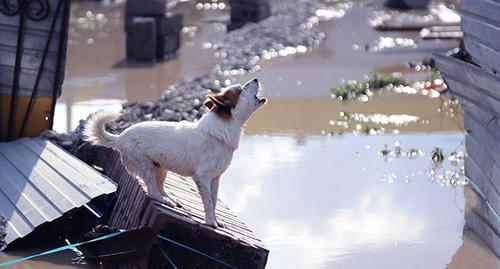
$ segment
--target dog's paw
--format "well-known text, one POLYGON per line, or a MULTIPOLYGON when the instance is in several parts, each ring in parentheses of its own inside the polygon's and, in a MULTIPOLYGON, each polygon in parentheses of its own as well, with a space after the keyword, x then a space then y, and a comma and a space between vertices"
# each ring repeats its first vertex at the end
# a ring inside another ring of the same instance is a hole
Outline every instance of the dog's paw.
POLYGON ((214 220, 207 220, 206 219, 205 224, 213 228, 217 229, 218 227, 218 225, 216 221, 214 220))
POLYGON ((183 207, 179 200, 176 199, 169 195, 165 196, 163 196, 163 198, 166 204, 171 207, 182 208, 184 208, 183 207))
POLYGON ((216 220, 217 226, 221 228, 226 228, 226 225, 222 222, 220 220, 216 220))

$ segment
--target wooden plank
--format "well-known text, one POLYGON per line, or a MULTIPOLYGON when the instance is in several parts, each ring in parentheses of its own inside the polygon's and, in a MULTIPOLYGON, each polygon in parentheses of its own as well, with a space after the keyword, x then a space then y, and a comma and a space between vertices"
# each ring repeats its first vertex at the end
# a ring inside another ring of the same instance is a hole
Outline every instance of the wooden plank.
POLYGON ((485 109, 475 104, 467 99, 461 98, 460 102, 464 110, 464 116, 471 117, 481 126, 492 136, 493 136, 496 141, 500 141, 500 118, 496 116, 496 113, 485 109))
POLYGON ((439 53, 433 53, 436 57, 439 70, 443 72, 448 76, 453 78, 465 86, 469 86, 471 92, 473 89, 478 90, 499 100, 500 98, 500 91, 498 91, 498 84, 500 80, 500 75, 493 74, 479 67, 453 57, 449 57, 439 53))
POLYGON ((488 18, 488 19, 496 22, 500 22, 500 2, 493 0, 461 0, 460 11, 465 14, 474 14, 479 17, 488 18))
POLYGON ((474 231, 475 233, 496 255, 500 256, 500 238, 498 234, 487 224, 486 224, 484 220, 478 216, 476 212, 473 211, 466 215, 465 214, 466 227, 474 231))
POLYGON ((474 62, 478 64, 482 67, 492 72, 497 73, 500 71, 500 50, 497 50, 484 44, 472 37, 467 37, 469 38, 464 38, 464 44, 467 51, 471 56, 474 62))
POLYGON ((500 211, 500 197, 491 183, 480 169, 478 165, 474 161, 474 160, 470 158, 466 158, 465 163, 465 172, 467 177, 476 185, 478 189, 486 198, 488 202, 498 214, 500 211))
MULTIPOLYGON (((54 3, 52 12, 49 13, 50 19, 47 19, 39 21, 34 21, 28 18, 25 22, 25 27, 31 32, 35 32, 40 35, 44 34, 47 35, 52 23, 53 17, 56 13, 55 14, 56 3, 54 3)), ((0 28, 18 32, 17 31, 19 22, 19 16, 6 16, 1 14, 2 18, 0 21, 0 28)), ((58 34, 61 27, 62 17, 60 12, 58 18, 56 18, 55 33, 58 34)))
POLYGON ((463 15, 461 22, 461 28, 464 33, 466 38, 468 36, 472 36, 483 42, 487 45, 493 48, 500 46, 500 28, 498 25, 492 24, 492 22, 473 16, 463 15))
MULTIPOLYGON (((34 71, 38 72, 41 62, 42 58, 42 52, 29 50, 24 50, 21 64, 22 68, 27 70, 34 71)), ((16 47, 10 47, 0 46, 0 55, 3 57, 0 57, 0 66, 8 66, 12 67, 15 65, 16 57, 16 47)), ((48 71, 55 72, 56 60, 56 53, 48 52, 46 58, 44 65, 43 72, 48 71)))
MULTIPOLYGON (((47 40, 48 36, 48 32, 42 32, 30 29, 25 29, 25 37, 23 45, 23 50, 30 50, 34 52, 37 51, 41 53, 45 47, 47 40)), ((11 27, 0 24, 0 33, 2 34, 2 38, 0 41, 0 46, 3 47, 17 48, 17 27, 11 27)), ((58 49, 58 42, 60 33, 54 31, 52 38, 53 41, 50 44, 48 51, 55 53, 57 53, 58 49)), ((19 18, 14 18, 17 24, 19 22, 19 18)), ((6 18, 2 16, 2 23, 4 18, 6 18)))
POLYGON ((500 100, 497 99, 477 89, 472 88, 471 86, 459 81, 455 78, 448 75, 445 76, 445 81, 449 88, 448 89, 454 94, 467 99, 468 100, 474 100, 475 103, 497 114, 500 114, 500 100))
POLYGON ((500 196, 500 180, 496 180, 493 177, 494 170, 497 166, 497 162, 495 160, 492 156, 488 148, 486 148, 484 143, 478 141, 477 138, 472 135, 468 134, 466 137, 465 146, 466 146, 467 158, 471 158, 481 171, 485 177, 484 181, 485 180, 489 181, 494 188, 496 193, 500 196))
POLYGON ((480 145, 481 144, 485 151, 490 155, 492 159, 495 163, 500 164, 500 140, 498 140, 485 128, 486 124, 482 125, 475 119, 473 115, 467 111, 464 116, 464 120, 467 132, 468 132, 468 136, 473 136, 475 141, 481 141, 480 145))
MULTIPOLYGON (((19 87, 20 87, 18 96, 23 96, 27 97, 31 96, 36 79, 37 75, 36 71, 21 68, 20 79, 19 87)), ((14 68, 9 66, 0 66, 0 94, 11 94, 12 84, 13 78, 14 68)), ((46 71, 41 76, 38 88, 38 97, 47 96, 51 96, 53 88, 53 82, 54 72, 46 71)))
POLYGON ((500 113, 500 91, 498 91, 498 87, 500 80, 500 76, 490 73, 485 70, 455 58, 446 56, 439 53, 434 53, 438 68, 442 73, 444 78, 448 85, 451 92, 465 98, 490 110, 498 114, 500 113))
POLYGON ((498 234, 500 234, 500 220, 497 215, 492 209, 474 189, 471 185, 464 186, 465 210, 465 214, 466 216, 470 210, 474 211, 482 219, 498 234))
MULTIPOLYGON (((105 168, 106 173, 113 176, 115 181, 119 183, 119 194, 109 224, 115 227, 128 228, 128 229, 140 226, 147 226, 180 242, 185 242, 189 245, 202 250, 206 248, 208 254, 216 250, 217 256, 227 260, 234 260, 236 265, 240 268, 263 268, 267 259, 268 252, 263 246, 261 241, 241 222, 235 216, 224 203, 219 202, 216 211, 217 217, 228 227, 215 229, 204 225, 204 209, 195 184, 192 180, 172 173, 168 174, 166 181, 166 190, 182 203, 182 208, 172 208, 152 200, 147 196, 143 183, 130 176, 119 160, 119 155, 108 153, 114 157, 111 159, 98 153, 100 160, 95 161, 100 164, 104 158, 107 163, 115 163, 114 167, 105 168)), ((197 261, 190 260, 186 263, 196 264, 197 261)))

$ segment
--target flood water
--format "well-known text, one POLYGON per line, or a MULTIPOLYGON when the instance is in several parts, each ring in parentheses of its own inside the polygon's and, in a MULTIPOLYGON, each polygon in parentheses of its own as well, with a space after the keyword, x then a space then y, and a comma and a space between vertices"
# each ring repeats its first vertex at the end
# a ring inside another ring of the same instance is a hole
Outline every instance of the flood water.
MULTIPOLYGON (((257 76, 265 88, 264 95, 271 99, 250 121, 231 165, 221 181, 221 198, 263 241, 270 252, 267 268, 378 268, 391 269, 410 268, 463 269, 468 268, 499 269, 500 261, 474 234, 466 229, 464 212, 469 200, 464 195, 463 161, 460 157, 464 149, 464 129, 460 106, 447 97, 388 92, 375 96, 367 102, 352 101, 344 102, 332 99, 330 89, 346 80, 360 80, 373 72, 391 73, 398 72, 409 78, 426 78, 430 73, 415 72, 405 67, 406 62, 429 57, 432 49, 445 50, 458 45, 455 41, 421 41, 416 32, 375 32, 366 22, 372 9, 364 1, 356 1, 343 18, 321 23, 326 39, 308 53, 275 59, 264 63, 260 72, 239 78, 240 83, 257 76), (417 42, 417 48, 400 48, 372 53, 361 49, 381 36, 412 38, 417 42), (431 161, 432 151, 440 147, 445 157, 442 163, 431 161)), ((125 67, 123 61, 125 54, 122 5, 105 6, 94 3, 74 3, 66 79, 58 102, 55 130, 65 131, 76 127, 79 120, 98 109, 119 110, 124 102, 157 98, 168 85, 209 72, 214 63, 211 50, 201 48, 203 43, 220 38, 226 32, 218 21, 227 19, 227 9, 206 11, 196 9, 195 2, 178 3, 175 9, 185 13, 185 26, 181 51, 174 60, 149 67, 125 67), (100 25, 91 18, 101 12, 107 20, 100 25)), ((69 251, 54 261, 31 261, 12 268, 58 268, 89 267, 66 262, 77 256, 69 251)), ((11 258, 2 254, 0 261, 11 258)))

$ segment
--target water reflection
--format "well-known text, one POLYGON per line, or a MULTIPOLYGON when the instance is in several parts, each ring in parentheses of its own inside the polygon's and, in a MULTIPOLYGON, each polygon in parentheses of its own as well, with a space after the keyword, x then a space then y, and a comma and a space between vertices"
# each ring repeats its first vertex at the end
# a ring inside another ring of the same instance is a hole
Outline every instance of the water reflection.
MULTIPOLYGON (((420 171, 425 171, 432 162, 427 158, 407 159, 398 159, 388 163, 378 156, 376 149, 393 140, 392 136, 374 137, 363 137, 347 135, 342 137, 315 137, 299 138, 276 136, 246 136, 222 182, 222 197, 242 219, 250 225, 272 251, 269 260, 269 268, 286 268, 293 263, 293 268, 362 268, 368 257, 373 268, 443 268, 460 245, 464 220, 463 210, 464 200, 462 187, 444 188, 429 181, 420 171), (384 173, 403 174, 417 174, 411 182, 398 181, 390 182, 384 180, 384 173), (391 255, 391 260, 382 257, 391 255)), ((437 140, 445 150, 455 149, 463 139, 462 134, 446 134, 430 136, 415 134, 397 136, 401 143, 430 152, 437 140)))

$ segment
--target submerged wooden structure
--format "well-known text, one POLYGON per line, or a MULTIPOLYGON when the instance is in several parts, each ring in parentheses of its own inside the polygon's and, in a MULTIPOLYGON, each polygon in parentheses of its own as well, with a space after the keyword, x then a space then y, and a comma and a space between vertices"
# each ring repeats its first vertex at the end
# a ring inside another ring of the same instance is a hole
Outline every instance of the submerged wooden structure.
POLYGON ((464 42, 465 52, 457 50, 455 54, 435 54, 436 64, 449 88, 450 92, 460 100, 464 111, 464 119, 466 130, 466 146, 467 156, 465 160, 465 171, 472 184, 472 188, 466 188, 466 194, 472 202, 466 208, 465 216, 466 220, 466 228, 474 233, 500 258, 500 96, 500 76, 497 72, 500 68, 500 2, 489 0, 463 0, 461 8, 463 14, 461 26, 464 33, 464 42))
MULTIPOLYGON (((129 175, 122 164, 118 153, 109 149, 99 148, 94 148, 96 153, 93 165, 101 167, 104 173, 117 182, 118 186, 118 197, 108 222, 109 226, 118 228, 129 229, 140 227, 151 227, 155 232, 221 260, 237 268, 265 268, 269 251, 264 246, 248 227, 237 218, 223 202, 218 201, 216 211, 217 217, 226 227, 214 229, 204 224, 203 205, 196 186, 192 179, 169 173, 165 183, 172 194, 181 204, 182 208, 172 208, 152 200, 146 196, 145 187, 129 175)), ((203 257, 192 253, 167 242, 159 242, 159 246, 169 250, 169 255, 179 268, 228 268, 203 257)), ((168 263, 157 249, 152 251, 149 260, 149 268, 163 268, 168 263)))
MULTIPOLYGON (((9 244, 20 238, 27 236, 44 224, 55 224, 59 218, 73 210, 80 208, 93 215, 99 215, 96 209, 89 206, 89 202, 95 198, 115 192, 117 187, 113 182, 99 173, 94 169, 54 144, 41 139, 22 138, 12 142, 0 143, 0 215, 7 220, 5 243, 9 244)), ((61 231, 69 227, 56 226, 52 229, 61 231)), ((88 218, 82 221, 87 222, 88 218)))

